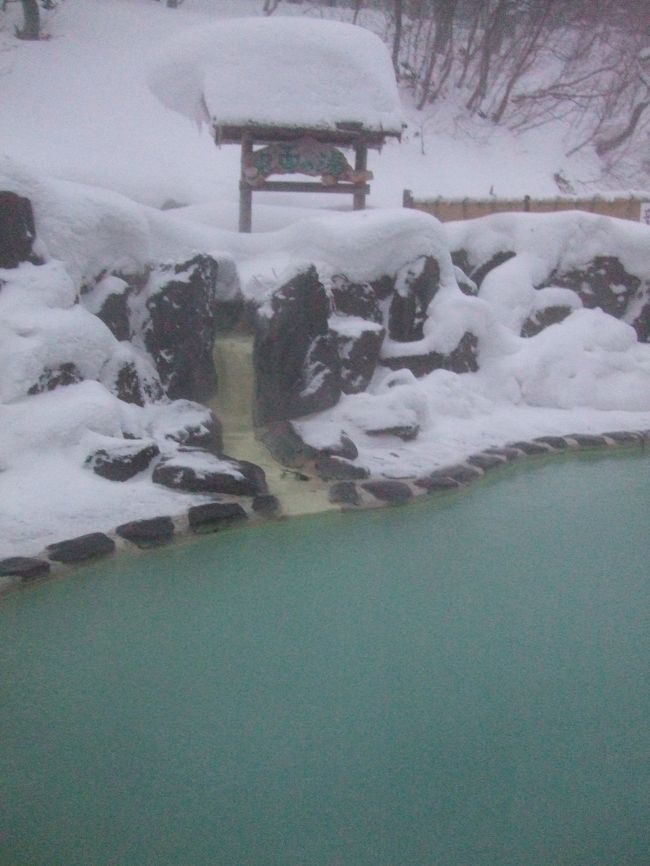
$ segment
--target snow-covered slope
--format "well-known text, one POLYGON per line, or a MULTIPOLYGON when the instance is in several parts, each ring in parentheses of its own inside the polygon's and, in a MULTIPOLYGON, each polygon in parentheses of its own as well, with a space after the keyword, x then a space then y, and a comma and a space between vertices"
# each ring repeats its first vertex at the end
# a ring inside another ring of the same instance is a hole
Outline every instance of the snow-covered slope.
MULTIPOLYGON (((66 0, 45 21, 50 39, 34 43, 18 41, 13 35, 13 25, 20 20, 20 4, 8 4, 0 34, 0 130, 0 150, 48 176, 102 186, 157 207, 168 201, 189 204, 211 202, 209 218, 218 226, 235 229, 239 152, 233 145, 217 149, 207 131, 159 103, 148 88, 147 75, 163 44, 179 36, 184 29, 242 15, 261 16, 260 0, 187 0, 176 10, 152 0, 66 0)), ((598 165, 582 154, 568 162, 563 156, 561 128, 549 127, 517 138, 488 124, 465 127, 455 121, 452 107, 434 122, 425 113, 415 111, 405 96, 403 109, 408 125, 401 144, 390 141, 380 154, 371 152, 369 166, 375 176, 369 201, 371 207, 400 207, 403 189, 408 188, 417 196, 557 195, 553 175, 561 169, 578 186, 597 177, 598 165)), ((337 196, 290 196, 268 193, 256 208, 256 229, 276 227, 298 218, 305 207, 348 209, 350 204, 337 196), (268 206, 280 204, 290 209, 269 211, 268 206)), ((282 15, 321 16, 324 10, 284 3, 282 15)), ((374 27, 374 18, 361 19, 374 27)))

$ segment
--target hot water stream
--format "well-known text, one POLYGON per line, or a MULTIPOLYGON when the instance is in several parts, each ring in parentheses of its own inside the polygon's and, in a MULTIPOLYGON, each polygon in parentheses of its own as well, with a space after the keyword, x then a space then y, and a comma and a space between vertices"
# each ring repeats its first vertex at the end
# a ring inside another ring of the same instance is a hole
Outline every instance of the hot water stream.
POLYGON ((241 334, 229 335, 217 337, 214 354, 215 364, 217 372, 219 393, 210 405, 222 422, 225 453, 237 459, 243 459, 255 463, 265 471, 270 492, 279 499, 284 514, 291 515, 315 513, 333 509, 327 495, 328 486, 316 476, 310 476, 306 481, 304 473, 284 467, 275 460, 263 444, 256 438, 252 416, 255 387, 253 360, 253 337, 241 334))

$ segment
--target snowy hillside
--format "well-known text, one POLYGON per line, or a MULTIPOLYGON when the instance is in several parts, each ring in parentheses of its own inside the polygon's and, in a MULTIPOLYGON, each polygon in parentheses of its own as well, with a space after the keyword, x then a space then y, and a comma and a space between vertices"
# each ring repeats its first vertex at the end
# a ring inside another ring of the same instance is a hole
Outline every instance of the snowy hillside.
MULTIPOLYGON (((43 16, 48 41, 26 42, 13 38, 13 26, 20 21, 19 3, 10 4, 0 16, 0 70, 2 93, 0 104, 0 150, 49 176, 89 183, 118 191, 137 201, 159 207, 167 201, 189 204, 213 202, 209 219, 226 228, 236 228, 235 208, 239 156, 237 147, 215 148, 206 127, 200 128, 159 104, 147 87, 147 72, 162 43, 178 35, 183 28, 239 15, 261 15, 260 0, 187 0, 177 9, 168 9, 155 0, 66 0, 54 11, 43 16)), ((571 180, 576 189, 598 189, 599 161, 585 150, 568 161, 563 155, 563 125, 547 126, 516 137, 507 131, 478 121, 470 124, 455 118, 453 104, 432 118, 427 111, 417 112, 405 90, 403 107, 408 125, 401 144, 390 142, 381 154, 371 153, 369 168, 376 174, 369 202, 371 207, 401 206, 403 188, 410 188, 416 196, 557 195, 556 173, 571 180)), ((323 207, 323 199, 310 202, 304 197, 276 197, 264 198, 264 204, 323 207)), ((274 15, 322 16, 323 9, 285 3, 274 15)), ((257 224, 265 228, 296 217, 288 210, 276 214, 274 224, 265 212, 257 224)), ((367 11, 359 20, 382 35, 383 20, 367 11)), ((338 209, 342 203, 331 195, 324 205, 338 209)), ((331 12, 342 17, 343 9, 331 12)))

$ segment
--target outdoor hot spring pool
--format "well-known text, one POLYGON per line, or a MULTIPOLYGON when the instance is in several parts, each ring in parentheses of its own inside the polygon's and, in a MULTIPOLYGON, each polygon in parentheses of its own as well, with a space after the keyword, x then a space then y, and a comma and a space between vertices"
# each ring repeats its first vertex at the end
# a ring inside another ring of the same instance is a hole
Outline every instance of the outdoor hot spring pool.
POLYGON ((523 866, 648 866, 649 854, 650 631, 648 627, 650 458, 641 455, 562 459, 506 470, 460 494, 445 495, 405 508, 303 518, 232 531, 142 555, 127 555, 9 596, 0 604, 2 707, 0 863, 14 866, 523 866))

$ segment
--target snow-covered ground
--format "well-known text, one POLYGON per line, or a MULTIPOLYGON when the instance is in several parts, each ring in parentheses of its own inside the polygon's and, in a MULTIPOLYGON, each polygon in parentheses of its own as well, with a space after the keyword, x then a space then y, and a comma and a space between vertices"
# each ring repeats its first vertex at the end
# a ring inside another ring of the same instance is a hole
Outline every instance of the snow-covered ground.
POLYGON ((487 447, 540 435, 650 428, 650 346, 638 343, 631 325, 567 299, 567 289, 545 288, 547 302, 567 302, 577 309, 565 320, 526 340, 518 335, 522 322, 539 304, 537 285, 560 263, 579 267, 597 255, 617 255, 637 276, 650 282, 650 228, 589 217, 495 218, 444 227, 425 215, 399 210, 403 187, 423 195, 554 195, 553 174, 561 168, 586 179, 595 166, 564 163, 561 146, 549 130, 518 139, 496 133, 489 141, 434 134, 405 106, 409 124, 402 144, 390 143, 369 162, 375 177, 367 213, 342 215, 340 198, 270 195, 254 208, 255 235, 236 235, 239 156, 237 147, 216 149, 206 129, 165 108, 148 89, 147 75, 164 39, 213 17, 260 13, 259 2, 187 0, 178 11, 144 0, 67 0, 47 21, 50 40, 30 44, 13 39, 9 12, 0 36, 0 187, 28 196, 34 204, 41 253, 48 263, 0 273, 0 557, 37 552, 44 544, 93 530, 106 530, 129 519, 179 512, 201 498, 151 484, 147 473, 125 483, 108 482, 83 467, 85 456, 104 437, 116 437, 126 429, 149 437, 159 421, 154 408, 126 407, 101 384, 109 362, 120 345, 104 325, 75 301, 81 285, 107 269, 129 273, 151 262, 179 259, 199 249, 235 263, 244 295, 259 300, 307 265, 315 264, 324 281, 339 271, 358 281, 397 271, 424 254, 437 254, 443 265, 443 286, 434 300, 423 338, 412 350, 450 351, 468 326, 480 339, 480 371, 461 375, 438 369, 417 381, 408 371, 378 373, 365 394, 344 397, 336 407, 300 422, 304 435, 314 444, 329 445, 344 430, 359 446, 359 461, 387 477, 418 475, 487 447), (486 257, 508 248, 518 256, 486 279, 477 298, 459 292, 448 251, 462 247, 482 250, 486 257), (55 366, 59 345, 73 346, 74 361, 88 380, 46 393, 27 395, 24 386, 45 366, 55 366), (364 432, 377 424, 386 427, 417 424, 421 432, 413 442, 383 441, 364 432), (184 207, 159 210, 169 200, 184 207))

